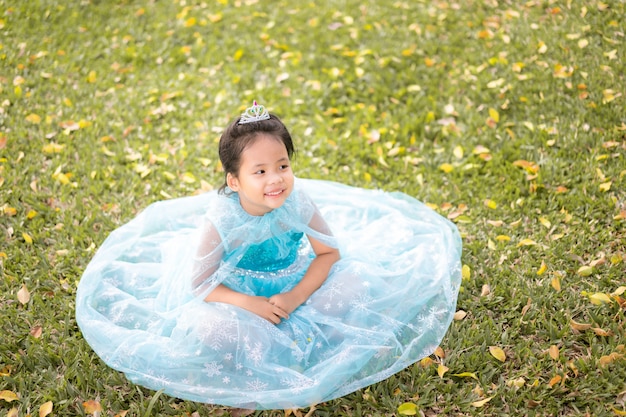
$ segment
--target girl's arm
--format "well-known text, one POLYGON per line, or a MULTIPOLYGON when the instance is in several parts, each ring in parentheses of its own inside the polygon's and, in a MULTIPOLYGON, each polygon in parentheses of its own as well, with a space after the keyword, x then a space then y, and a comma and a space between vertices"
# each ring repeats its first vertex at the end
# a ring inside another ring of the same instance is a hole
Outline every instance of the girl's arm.
MULTIPOLYGON (((287 313, 291 313, 302 304, 324 283, 333 264, 341 258, 338 249, 329 246, 310 236, 307 236, 316 255, 301 281, 290 291, 272 296, 269 300, 270 303, 279 307, 287 313)), ((316 230, 330 230, 318 212, 314 216, 310 225, 316 230)))
MULTIPOLYGON (((197 291, 201 291, 202 285, 207 279, 217 271, 221 262, 224 253, 220 235, 212 223, 207 221, 202 232, 202 238, 196 254, 196 263, 192 287, 197 291)), ((278 324, 282 318, 288 318, 288 314, 279 307, 271 304, 267 298, 251 296, 237 292, 222 284, 218 284, 218 286, 207 295, 203 300, 207 302, 219 302, 231 304, 246 309, 275 324, 278 324)))

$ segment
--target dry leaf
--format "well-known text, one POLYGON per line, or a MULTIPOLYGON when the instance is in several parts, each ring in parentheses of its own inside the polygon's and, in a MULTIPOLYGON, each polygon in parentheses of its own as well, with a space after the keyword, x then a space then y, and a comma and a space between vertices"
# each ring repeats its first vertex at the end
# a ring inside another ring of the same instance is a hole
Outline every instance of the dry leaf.
POLYGON ((606 331, 600 328, 592 328, 596 335, 601 336, 607 337, 608 336, 612 336, 614 332, 610 331, 606 331))
POLYGON ((481 296, 486 296, 490 294, 491 293, 490 286, 488 284, 484 284, 482 287, 481 292, 481 296))
POLYGON ((463 373, 453 374, 452 375, 452 376, 461 377, 463 378, 468 377, 478 380, 478 379, 475 373, 469 372, 461 372, 463 373))
POLYGON ((478 408, 483 406, 490 401, 493 397, 489 397, 482 400, 476 401, 471 403, 471 405, 478 408))
POLYGON ((579 323, 573 320, 570 321, 570 327, 571 325, 572 329, 579 331, 584 331, 590 329, 592 325, 590 324, 579 323))
POLYGON ((30 335, 34 337, 35 338, 40 338, 42 335, 42 326, 34 326, 30 331, 30 335))
POLYGON ((449 368, 442 364, 439 364, 437 370, 437 372, 440 378, 443 378, 444 374, 449 370, 449 368))
POLYGON ((19 302, 23 305, 27 304, 29 302, 30 298, 30 293, 27 288, 25 284, 23 284, 22 288, 18 291, 17 296, 19 302))
POLYGON ((557 384, 561 382, 562 381, 562 377, 559 375, 555 375, 548 383, 550 387, 552 387, 557 384))
POLYGON ((19 416, 17 407, 16 409, 14 406, 7 414, 6 417, 17 417, 19 416))
POLYGON ((467 312, 466 312, 463 310, 459 310, 454 314, 453 318, 458 321, 462 320, 467 316, 467 312))
POLYGON ((98 401, 94 400, 88 400, 84 402, 83 401, 83 406, 86 413, 89 414, 99 413, 102 412, 102 408, 100 403, 98 401))
POLYGON ((549 353, 550 357, 554 360, 558 360, 560 355, 559 350, 559 348, 555 345, 551 345, 549 349, 549 353))
POLYGON ((4 390, 0 391, 0 399, 9 402, 11 402, 19 399, 17 395, 17 394, 12 391, 7 390, 4 390))
POLYGON ((505 362, 506 358, 506 355, 504 351, 500 348, 496 346, 490 346, 489 349, 490 354, 495 358, 501 362, 505 362))
POLYGON ((40 406, 39 411, 39 417, 44 417, 48 415, 52 412, 53 406, 53 405, 52 401, 48 401, 40 406))
POLYGON ((445 358, 445 354, 444 350, 440 347, 439 346, 435 349, 434 353, 437 357, 441 358, 445 358))

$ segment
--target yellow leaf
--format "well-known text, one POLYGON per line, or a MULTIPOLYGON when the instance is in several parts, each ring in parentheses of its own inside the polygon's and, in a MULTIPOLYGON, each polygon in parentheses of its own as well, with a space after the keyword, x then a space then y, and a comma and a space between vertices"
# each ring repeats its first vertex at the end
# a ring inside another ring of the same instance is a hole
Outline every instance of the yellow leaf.
POLYGON ((9 216, 15 216, 17 213, 17 209, 13 207, 5 206, 4 209, 4 214, 8 215, 9 216))
POLYGON ((439 346, 435 349, 434 353, 437 357, 441 358, 445 358, 445 354, 444 350, 440 347, 439 346))
POLYGON ((440 378, 443 378, 444 374, 450 369, 444 365, 440 363, 437 368, 437 372, 440 378))
POLYGON ((453 151, 453 155, 458 159, 462 159, 464 155, 464 151, 462 147, 460 146, 456 146, 453 151))
POLYGON ((539 222, 545 227, 549 229, 551 226, 551 222, 547 219, 544 217, 539 217, 539 222))
POLYGON ((39 417, 44 417, 48 415, 52 412, 53 406, 53 405, 52 401, 48 401, 40 406, 39 411, 39 417))
POLYGON ((558 360, 560 355, 559 350, 559 348, 555 345, 551 345, 549 349, 549 353, 550 357, 554 360, 558 360))
POLYGON ((6 417, 19 417, 18 410, 18 409, 14 407, 7 413, 6 417))
POLYGON ((458 321, 462 320, 467 316, 467 312, 466 312, 463 310, 459 310, 454 314, 453 318, 458 321))
POLYGON ((15 400, 18 400, 18 398, 17 394, 12 391, 7 390, 3 390, 1 391, 0 392, 0 399, 9 402, 11 402, 15 400))
POLYGON ((28 233, 24 232, 23 231, 22 236, 24 240, 27 244, 31 244, 33 243, 33 239, 32 238, 28 233))
POLYGON ((430 358, 430 357, 426 357, 420 360, 420 365, 425 368, 429 366, 433 363, 434 363, 433 359, 430 358))
POLYGON ((439 166, 439 168, 440 170, 446 173, 449 173, 453 171, 454 169, 454 168, 451 164, 447 163, 444 163, 439 166))
POLYGON ((402 404, 398 407, 398 414, 403 415, 416 415, 418 410, 418 408, 416 404, 407 402, 402 404))
POLYGON ((613 296, 618 296, 623 294, 626 290, 626 286, 619 286, 615 291, 610 294, 613 296))
POLYGON ((560 292, 561 290, 561 288, 560 275, 556 274, 552 277, 551 281, 551 285, 555 291, 560 292))
POLYGON ((614 335, 612 331, 607 331, 603 329, 599 328, 592 328, 592 329, 596 335, 605 337, 614 335))
POLYGON ((612 181, 608 181, 608 182, 603 183, 599 185, 599 190, 605 192, 610 190, 612 183, 612 181))
POLYGON ((516 388, 520 388, 524 386, 526 381, 525 380, 523 377, 520 377, 512 380, 508 380, 506 383, 507 386, 515 386, 516 388))
POLYGON ((44 145, 42 149, 44 153, 49 154, 59 153, 62 152, 65 147, 65 145, 52 142, 48 144, 44 145))
POLYGON ((25 284, 23 284, 22 288, 18 291, 17 296, 19 302, 24 305, 28 303, 30 299, 30 293, 27 288, 25 284))
POLYGON ((92 70, 93 71, 90 71, 88 75, 87 80, 90 83, 94 83, 97 81, 97 77, 96 72, 92 70))
POLYGON ((506 355, 504 351, 500 348, 496 346, 490 346, 489 349, 491 355, 495 358, 501 362, 505 362, 506 358, 506 355))
POLYGON ((597 292, 593 294, 589 295, 589 299, 593 305, 598 305, 613 303, 610 297, 606 294, 597 292))
POLYGON ((462 270, 462 279, 465 280, 469 280, 471 277, 471 271, 469 266, 467 265, 463 265, 462 270))
POLYGON ((499 114, 497 110, 492 108, 489 108, 489 115, 497 124, 499 121, 499 114))
POLYGON ((496 209, 497 207, 497 203, 494 201, 490 199, 487 199, 484 201, 484 205, 489 208, 492 209, 496 209))
POLYGON ((482 400, 476 401, 471 403, 471 405, 478 408, 483 406, 490 401, 493 397, 489 397, 482 400))
POLYGON ((517 246, 519 247, 524 246, 529 246, 536 245, 536 243, 534 240, 530 239, 524 239, 520 241, 517 246))
POLYGON ((512 238, 506 235, 498 235, 497 237, 496 235, 496 240, 501 241, 510 241, 511 239, 512 238))
POLYGON ((626 416, 626 410, 619 410, 613 407, 611 407, 613 412, 616 414, 614 415, 622 416, 626 416))
POLYGON ((195 26, 196 22, 196 18, 194 17, 190 17, 185 21, 184 26, 188 28, 191 27, 195 26))
POLYGON ((547 266, 543 260, 541 264, 541 265, 537 272, 538 277, 539 276, 543 275, 546 271, 547 270, 547 266))
POLYGON ((570 321, 570 325, 574 330, 583 331, 590 329, 592 325, 591 324, 579 323, 573 320, 573 319, 570 321))
POLYGON ((234 61, 238 61, 243 57, 244 51, 242 49, 238 49, 237 51, 236 49, 234 56, 233 54, 233 59, 234 61))
POLYGON ((562 377, 559 375, 555 375, 548 383, 550 387, 552 387, 557 384, 561 382, 562 381, 562 377))
POLYGON ((86 413, 89 414, 93 414, 97 412, 101 412, 102 410, 101 404, 97 401, 93 400, 90 400, 83 402, 83 406, 86 413))
POLYGON ((612 352, 611 354, 600 357, 599 362, 600 366, 605 366, 610 364, 615 361, 624 357, 624 355, 616 352, 612 352))
POLYGON ((453 376, 465 378, 467 377, 472 378, 476 380, 478 380, 478 379, 475 373, 469 372, 461 372, 463 373, 453 374, 451 375, 453 376))
POLYGON ((38 213, 34 210, 29 210, 29 212, 28 212, 26 217, 30 220, 31 219, 35 217, 38 213))
POLYGON ((589 42, 587 39, 580 39, 578 42, 578 47, 581 49, 583 49, 588 46, 589 42))
POLYGON ((35 124, 39 124, 41 122, 41 118, 39 115, 32 113, 27 116, 26 115, 26 120, 30 122, 35 124))

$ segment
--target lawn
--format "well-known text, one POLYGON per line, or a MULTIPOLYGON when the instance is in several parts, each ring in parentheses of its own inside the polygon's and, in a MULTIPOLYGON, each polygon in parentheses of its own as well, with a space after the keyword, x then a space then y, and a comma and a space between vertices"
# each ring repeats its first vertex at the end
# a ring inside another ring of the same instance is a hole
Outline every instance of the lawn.
MULTIPOLYGON (((489 415, 505 416, 626 415, 626 286, 626 4, 621 1, 439 1, 417 0, 395 1, 117 0, 0 0, 0 406, 1 416, 94 415, 123 416, 181 416, 236 415, 238 411, 179 400, 134 385, 99 360, 80 335, 74 315, 76 287, 84 268, 108 234, 153 202, 218 188, 222 179, 216 143, 225 124, 256 99, 283 118, 295 137, 298 152, 294 165, 297 176, 334 180, 361 187, 403 191, 426 203, 456 223, 463 235, 463 284, 454 321, 437 354, 384 381, 310 410, 312 416, 489 415)), ((252 412, 256 416, 280 416, 285 411, 252 412)))

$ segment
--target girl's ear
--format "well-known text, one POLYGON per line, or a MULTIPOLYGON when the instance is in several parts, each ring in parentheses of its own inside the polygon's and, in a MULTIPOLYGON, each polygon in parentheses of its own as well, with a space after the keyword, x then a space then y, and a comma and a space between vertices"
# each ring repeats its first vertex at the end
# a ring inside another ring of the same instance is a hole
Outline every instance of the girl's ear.
POLYGON ((228 187, 232 190, 236 192, 239 190, 239 184, 238 180, 235 176, 230 173, 227 173, 226 180, 228 187))

